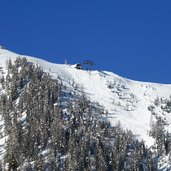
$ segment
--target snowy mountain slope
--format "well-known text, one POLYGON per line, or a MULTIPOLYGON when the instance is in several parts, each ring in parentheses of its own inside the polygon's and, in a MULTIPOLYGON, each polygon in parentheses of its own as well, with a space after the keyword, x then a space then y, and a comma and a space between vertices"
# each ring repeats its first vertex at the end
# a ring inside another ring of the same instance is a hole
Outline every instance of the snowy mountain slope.
MULTIPOLYGON (((108 118, 113 125, 120 121, 122 126, 126 129, 130 129, 137 137, 144 140, 148 146, 154 144, 153 139, 149 137, 148 131, 149 131, 152 118, 151 113, 148 109, 149 106, 154 103, 154 102, 157 97, 161 97, 168 98, 171 93, 171 85, 167 85, 151 83, 133 81, 119 76, 113 73, 104 71, 90 71, 79 70, 70 65, 59 64, 55 64, 36 58, 18 54, 14 53, 0 47, 0 67, 2 67, 4 72, 6 72, 6 60, 10 59, 13 61, 18 57, 26 57, 28 61, 36 63, 42 67, 44 71, 49 73, 54 78, 60 77, 64 85, 73 89, 77 87, 81 90, 83 89, 86 94, 91 101, 98 103, 105 108, 108 118)), ((168 124, 168 129, 170 129, 171 121, 171 115, 166 113, 163 117, 164 117, 168 124)))

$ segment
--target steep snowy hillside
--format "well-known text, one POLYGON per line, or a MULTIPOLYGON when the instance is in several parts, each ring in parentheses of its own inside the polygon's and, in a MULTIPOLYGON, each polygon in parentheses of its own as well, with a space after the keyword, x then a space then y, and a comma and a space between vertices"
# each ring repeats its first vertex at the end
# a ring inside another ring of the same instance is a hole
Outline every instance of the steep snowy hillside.
MULTIPOLYGON (((149 106, 152 105, 157 97, 162 98, 169 98, 171 91, 171 85, 166 85, 151 83, 133 81, 119 76, 113 73, 104 71, 91 71, 79 70, 75 68, 71 65, 58 64, 54 64, 37 58, 17 54, 9 51, 3 48, 0 48, 0 68, 1 66, 5 75, 6 69, 6 62, 9 58, 13 61, 18 57, 26 57, 28 61, 35 63, 42 67, 44 71, 49 73, 53 78, 60 77, 65 85, 71 89, 77 86, 81 90, 83 89, 86 94, 91 101, 98 103, 105 108, 108 118, 113 125, 119 121, 124 128, 132 130, 136 137, 144 140, 148 146, 152 145, 154 143, 153 139, 149 137, 149 131, 154 118, 153 117, 148 109, 149 106)), ((170 129, 171 125, 171 114, 165 113, 162 117, 166 120, 167 124, 167 129, 170 129)))

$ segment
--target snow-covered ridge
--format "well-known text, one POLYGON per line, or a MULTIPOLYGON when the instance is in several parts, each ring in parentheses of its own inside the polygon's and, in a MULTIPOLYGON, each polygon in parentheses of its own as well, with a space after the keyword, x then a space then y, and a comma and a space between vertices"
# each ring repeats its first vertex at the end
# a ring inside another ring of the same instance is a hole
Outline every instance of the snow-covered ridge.
MULTIPOLYGON (((6 71, 6 62, 9 58, 13 61, 18 57, 26 57, 28 61, 36 63, 42 67, 44 71, 50 73, 53 78, 57 78, 59 76, 62 80, 64 84, 72 89, 73 83, 79 87, 79 89, 83 89, 88 97, 92 101, 97 102, 101 105, 104 106, 105 110, 108 114, 108 119, 114 124, 120 121, 123 127, 127 129, 131 129, 136 136, 144 139, 148 145, 152 145, 153 141, 149 136, 148 132, 150 128, 151 117, 151 113, 148 108, 154 101, 157 97, 161 97, 168 98, 171 93, 171 85, 157 84, 156 83, 140 82, 127 79, 119 76, 113 73, 104 71, 94 71, 88 72, 83 70, 79 70, 70 65, 60 64, 56 64, 48 62, 44 60, 33 57, 22 55, 17 54, 0 47, 0 67, 2 67, 4 72, 6 71)), ((162 117, 164 117, 168 123, 168 130, 170 126, 171 117, 170 114, 166 114, 162 117)))

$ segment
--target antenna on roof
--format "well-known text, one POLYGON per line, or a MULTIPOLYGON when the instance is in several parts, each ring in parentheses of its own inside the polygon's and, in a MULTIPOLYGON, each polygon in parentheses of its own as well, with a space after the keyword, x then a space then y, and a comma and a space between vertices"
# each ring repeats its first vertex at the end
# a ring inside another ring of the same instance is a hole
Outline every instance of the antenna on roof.
POLYGON ((68 62, 67 64, 67 59, 65 59, 64 64, 66 64, 67 66, 68 62))
POLYGON ((0 45, 0 49, 5 49, 5 47, 0 45))

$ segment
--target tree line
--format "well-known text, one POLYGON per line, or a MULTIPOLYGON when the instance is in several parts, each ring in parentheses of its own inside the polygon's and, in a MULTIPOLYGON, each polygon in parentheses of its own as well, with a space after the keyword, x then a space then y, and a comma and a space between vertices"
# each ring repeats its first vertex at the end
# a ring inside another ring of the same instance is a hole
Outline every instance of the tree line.
POLYGON ((7 63, 7 73, 5 78, 2 77, 0 81, 4 90, 0 97, 0 104, 1 114, 4 121, 4 135, 6 139, 5 146, 5 154, 4 158, 1 162, 1 170, 11 170, 44 171, 42 170, 57 171, 61 170, 70 171, 116 171, 121 171, 125 170, 130 171, 155 171, 157 167, 152 151, 146 147, 143 141, 139 142, 129 130, 123 130, 120 123, 112 127, 108 121, 101 116, 104 112, 103 107, 91 102, 84 93, 73 96, 65 94, 65 89, 60 78, 52 79, 50 75, 42 70, 38 65, 28 62, 26 58, 17 58, 13 64, 10 59, 7 63))

